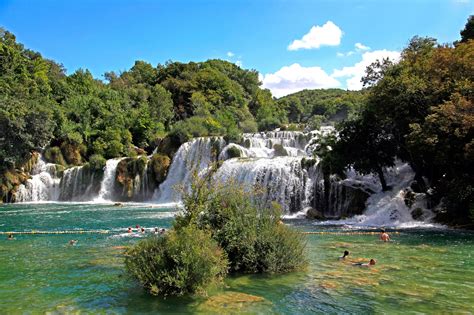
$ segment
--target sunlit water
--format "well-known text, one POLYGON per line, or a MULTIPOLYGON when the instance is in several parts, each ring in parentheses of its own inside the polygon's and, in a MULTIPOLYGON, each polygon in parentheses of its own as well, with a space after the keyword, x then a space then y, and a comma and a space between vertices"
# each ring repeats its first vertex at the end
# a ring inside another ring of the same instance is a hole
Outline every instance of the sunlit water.
POLYGON ((17 235, 13 241, 6 240, 6 235, 0 235, 0 314, 35 313, 155 313, 213 313, 218 314, 239 312, 269 314, 356 313, 399 313, 409 311, 413 313, 472 313, 474 302, 474 233, 442 229, 430 230, 419 229, 392 231, 393 243, 380 243, 376 235, 336 234, 331 232, 351 233, 342 227, 330 227, 316 226, 305 220, 294 220, 286 222, 304 231, 330 232, 307 236, 307 253, 310 263, 307 270, 286 275, 266 276, 241 276, 228 278, 223 288, 212 289, 208 300, 204 297, 191 297, 163 299, 147 295, 140 286, 124 274, 122 247, 137 242, 139 235, 126 235, 127 227, 138 225, 150 228, 168 228, 172 225, 174 209, 153 207, 149 205, 127 204, 123 206, 83 204, 19 204, 0 206, 0 231, 57 231, 81 229, 87 230, 108 229, 109 234, 79 234, 17 235), (240 292, 263 298, 260 302, 220 302, 219 297, 228 292, 240 292), (351 262, 376 258, 378 264, 372 268, 353 267, 351 262), (346 248, 351 252, 349 261, 343 262, 336 260, 346 248), (68 246, 69 239, 78 239, 77 246, 68 246))

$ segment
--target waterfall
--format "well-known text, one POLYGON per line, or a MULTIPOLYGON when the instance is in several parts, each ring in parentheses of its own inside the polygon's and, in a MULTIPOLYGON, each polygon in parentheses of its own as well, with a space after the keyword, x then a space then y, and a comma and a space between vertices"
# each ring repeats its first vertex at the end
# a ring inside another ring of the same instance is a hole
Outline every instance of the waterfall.
POLYGON ((309 206, 309 197, 311 190, 306 188, 311 187, 311 181, 306 170, 301 167, 301 159, 297 157, 276 157, 274 158, 255 158, 239 160, 240 159, 232 159, 226 160, 218 170, 214 176, 215 180, 223 182, 232 180, 238 183, 252 187, 259 187, 263 188, 263 197, 265 202, 274 201, 278 202, 286 213, 295 212, 309 206))
POLYGON ((121 157, 116 159, 110 159, 106 161, 106 165, 104 169, 104 173, 102 181, 100 185, 100 189, 98 195, 98 197, 94 199, 95 202, 99 202, 108 201, 112 200, 114 195, 115 179, 116 171, 118 163, 123 159, 121 157))
POLYGON ((36 164, 31 173, 31 178, 27 180, 25 185, 20 185, 16 194, 16 202, 32 202, 58 200, 59 194, 59 187, 60 179, 57 175, 57 165, 44 162, 42 155, 40 155, 36 164))
POLYGON ((212 162, 216 160, 225 142, 222 137, 211 137, 209 138, 197 138, 181 145, 174 157, 166 179, 159 187, 153 196, 153 200, 161 203, 178 202, 180 199, 178 191, 181 189, 189 189, 189 185, 192 178, 193 174, 202 175, 208 170, 212 162), (181 185, 184 187, 179 187, 181 185))
POLYGON ((86 201, 91 200, 98 195, 101 181, 101 173, 92 171, 87 167, 77 166, 65 170, 60 182, 60 190, 59 201, 86 201))

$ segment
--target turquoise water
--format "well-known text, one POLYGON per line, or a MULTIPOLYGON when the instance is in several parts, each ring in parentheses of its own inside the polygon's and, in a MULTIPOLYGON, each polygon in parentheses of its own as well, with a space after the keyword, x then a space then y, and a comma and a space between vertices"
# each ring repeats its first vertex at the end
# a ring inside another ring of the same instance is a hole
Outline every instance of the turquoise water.
POLYGON ((123 247, 135 242, 140 238, 126 234, 127 227, 138 225, 148 228, 170 228, 174 209, 128 204, 122 206, 83 204, 17 204, 0 206, 0 231, 29 231, 33 230, 56 231, 82 229, 89 230, 102 229, 109 230, 110 234, 81 234, 17 235, 13 241, 6 240, 6 235, 0 235, 0 314, 71 313, 181 313, 233 313, 237 312, 266 314, 357 313, 365 314, 378 313, 472 313, 474 301, 474 233, 465 231, 416 229, 391 232, 393 243, 380 243, 376 235, 353 234, 342 227, 321 227, 304 220, 286 222, 303 231, 328 232, 307 236, 307 250, 310 264, 307 270, 286 275, 270 276, 241 276, 228 278, 222 288, 212 288, 208 297, 161 298, 149 296, 123 272, 123 247), (256 302, 236 301, 235 297, 228 298, 229 292, 244 293, 260 299, 256 302), (351 262, 366 261, 370 258, 377 258, 377 264, 371 268, 353 267, 351 262), (336 259, 347 248, 351 253, 349 262, 341 262, 336 259), (69 239, 78 239, 77 246, 68 246, 69 239), (349 233, 340 235, 332 232, 349 233))

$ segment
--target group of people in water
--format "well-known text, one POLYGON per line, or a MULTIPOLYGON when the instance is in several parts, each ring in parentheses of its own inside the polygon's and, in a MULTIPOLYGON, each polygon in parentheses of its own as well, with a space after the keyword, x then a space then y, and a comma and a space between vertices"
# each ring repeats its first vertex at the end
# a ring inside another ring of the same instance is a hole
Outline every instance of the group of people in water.
MULTIPOLYGON (((376 264, 376 260, 372 258, 369 262, 364 263, 362 262, 358 262, 352 263, 353 266, 364 267, 370 267, 376 264)), ((389 234, 384 230, 386 229, 382 229, 380 234, 379 239, 384 242, 389 242, 390 240, 390 238, 389 234)), ((347 258, 350 254, 351 253, 347 250, 345 250, 342 256, 339 257, 339 260, 346 260, 346 256, 347 258)))
MULTIPOLYGON (((163 228, 159 229, 156 227, 155 227, 152 232, 153 234, 157 234, 161 235, 165 234, 166 230, 163 228)), ((135 227, 136 229, 136 233, 146 234, 146 231, 144 227, 140 227, 140 225, 136 225, 135 227)), ((134 232, 132 228, 133 227, 129 227, 127 231, 127 233, 131 234, 134 232)))

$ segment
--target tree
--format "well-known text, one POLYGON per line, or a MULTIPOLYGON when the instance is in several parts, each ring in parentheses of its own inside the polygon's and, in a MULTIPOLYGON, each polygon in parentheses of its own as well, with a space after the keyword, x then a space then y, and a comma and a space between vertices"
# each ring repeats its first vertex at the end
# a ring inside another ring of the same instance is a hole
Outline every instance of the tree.
POLYGON ((461 43, 466 43, 470 40, 474 39, 474 15, 470 15, 468 19, 464 29, 460 32, 461 38, 461 43))

